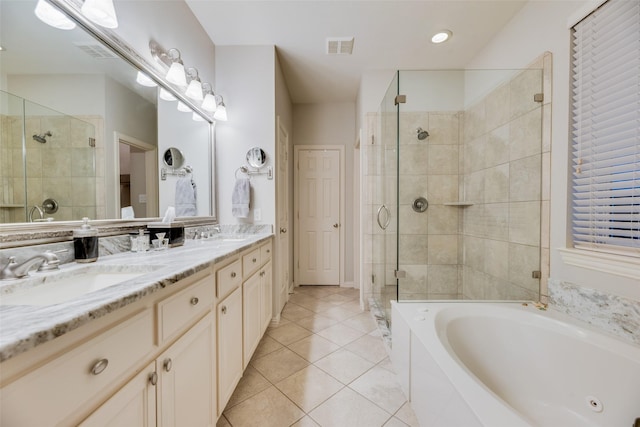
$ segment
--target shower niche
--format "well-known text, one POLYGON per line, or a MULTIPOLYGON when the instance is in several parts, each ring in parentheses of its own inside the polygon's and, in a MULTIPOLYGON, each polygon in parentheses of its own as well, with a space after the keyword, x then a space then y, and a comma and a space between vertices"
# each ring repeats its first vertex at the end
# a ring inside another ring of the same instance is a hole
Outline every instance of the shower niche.
POLYGON ((397 71, 376 113, 367 116, 367 139, 375 142, 363 147, 364 212, 369 218, 364 228, 363 265, 362 278, 370 278, 371 284, 364 283, 365 295, 380 315, 389 319, 390 301, 469 300, 539 300, 546 292, 544 277, 548 267, 548 234, 542 230, 548 211, 548 191, 543 191, 543 176, 549 173, 549 146, 543 143, 544 124, 543 111, 550 104, 539 101, 550 75, 544 73, 547 55, 540 57, 530 68, 518 70, 449 70, 397 71), (389 224, 385 229, 378 226, 376 214, 383 205, 389 213, 389 224))
POLYGON ((95 125, 53 110, 0 90, 0 223, 55 221, 73 220, 82 217, 97 218, 95 151, 95 125))

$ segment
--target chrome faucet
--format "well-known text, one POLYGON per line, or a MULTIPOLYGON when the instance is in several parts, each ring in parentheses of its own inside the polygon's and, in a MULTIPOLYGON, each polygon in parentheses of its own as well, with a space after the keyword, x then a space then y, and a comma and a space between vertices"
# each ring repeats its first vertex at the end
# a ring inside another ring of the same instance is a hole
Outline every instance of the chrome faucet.
POLYGON ((35 205, 29 210, 28 215, 28 222, 34 222, 33 214, 37 211, 39 215, 39 219, 42 220, 44 219, 44 212, 41 207, 37 206, 39 205, 35 205))
POLYGON ((51 251, 45 251, 44 253, 36 255, 20 263, 16 262, 13 256, 8 259, 8 263, 0 268, 0 280, 9 280, 21 278, 27 276, 29 272, 32 268, 37 267, 37 271, 45 271, 58 269, 60 261, 56 254, 51 251))
POLYGON ((219 234, 221 233, 221 226, 219 225, 214 225, 213 227, 212 225, 212 230, 213 230, 219 234))

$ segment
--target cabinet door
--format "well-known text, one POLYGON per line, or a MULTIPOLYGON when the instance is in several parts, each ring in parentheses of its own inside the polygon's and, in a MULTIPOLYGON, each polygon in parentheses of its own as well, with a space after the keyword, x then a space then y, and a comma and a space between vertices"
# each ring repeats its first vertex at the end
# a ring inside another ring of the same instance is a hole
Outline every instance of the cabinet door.
POLYGON ((217 352, 218 374, 218 417, 222 412, 242 375, 243 370, 242 335, 242 288, 238 288, 217 305, 217 352))
POLYGON ((262 271, 256 273, 243 283, 243 330, 244 348, 243 359, 244 361, 243 368, 246 368, 253 353, 259 342, 261 335, 261 328, 262 324, 261 315, 261 280, 262 271))
POLYGON ((272 318, 273 296, 272 262, 270 261, 261 269, 262 278, 261 289, 262 287, 261 310, 260 312, 261 316, 261 336, 269 325, 272 318))
POLYGON ((107 426, 118 427, 123 426, 156 427, 156 398, 155 387, 150 377, 155 374, 155 362, 152 362, 79 425, 82 427, 102 427, 107 426))
POLYGON ((156 367, 159 378, 158 391, 159 418, 158 427, 180 427, 184 426, 197 427, 207 427, 215 425, 216 421, 215 394, 215 347, 213 314, 209 313, 162 354, 156 361, 156 367))

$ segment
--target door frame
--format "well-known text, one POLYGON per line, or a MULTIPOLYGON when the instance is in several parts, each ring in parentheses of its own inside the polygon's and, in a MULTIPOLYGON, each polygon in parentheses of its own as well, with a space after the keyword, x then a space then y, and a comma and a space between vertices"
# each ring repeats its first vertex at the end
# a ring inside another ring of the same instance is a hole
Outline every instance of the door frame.
MULTIPOLYGON (((116 173, 114 177, 115 189, 119 188, 120 169, 119 148, 119 144, 122 143, 144 151, 145 157, 145 184, 147 192, 146 217, 156 217, 159 215, 158 210, 159 195, 158 184, 159 175, 158 174, 158 147, 114 130, 114 144, 116 148, 114 151, 114 164, 116 173)), ((114 202, 116 218, 120 218, 121 214, 120 197, 120 191, 115 191, 114 202)))
POLYGON ((294 286, 300 286, 299 279, 299 255, 300 251, 299 232, 299 193, 300 189, 299 174, 299 151, 320 151, 335 150, 339 151, 340 165, 339 187, 340 189, 339 200, 340 211, 339 244, 339 286, 345 286, 345 262, 344 258, 345 250, 345 194, 345 145, 299 145, 294 145, 294 246, 294 286))

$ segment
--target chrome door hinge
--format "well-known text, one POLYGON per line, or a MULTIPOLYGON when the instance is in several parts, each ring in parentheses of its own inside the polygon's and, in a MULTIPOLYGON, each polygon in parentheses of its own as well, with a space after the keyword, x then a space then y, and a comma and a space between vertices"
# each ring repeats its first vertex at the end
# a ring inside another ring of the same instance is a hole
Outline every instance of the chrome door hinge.
POLYGON ((532 271, 532 278, 536 279, 540 279, 542 276, 542 275, 541 271, 532 271))
POLYGON ((397 95, 394 100, 394 104, 397 105, 401 104, 402 103, 406 103, 406 95, 397 95))
POLYGON ((394 273, 395 278, 398 279, 402 279, 406 278, 406 271, 402 270, 395 270, 394 273))
POLYGON ((544 94, 542 93, 537 93, 535 94, 534 95, 534 102, 542 103, 544 99, 544 94))

